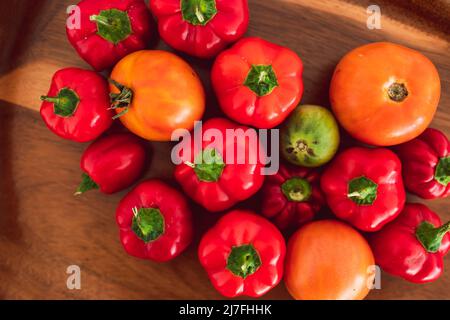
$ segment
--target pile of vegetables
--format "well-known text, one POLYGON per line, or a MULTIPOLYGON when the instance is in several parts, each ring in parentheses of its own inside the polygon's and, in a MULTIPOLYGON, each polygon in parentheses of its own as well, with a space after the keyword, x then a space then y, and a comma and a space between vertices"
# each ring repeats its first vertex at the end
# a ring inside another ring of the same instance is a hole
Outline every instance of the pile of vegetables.
MULTIPOLYGON (((303 92, 303 60, 292 50, 256 37, 242 38, 250 22, 246 0, 150 0, 150 12, 143 0, 83 0, 78 4, 81 14, 81 28, 67 30, 68 39, 82 58, 96 71, 68 68, 56 72, 47 95, 42 97, 41 115, 49 129, 62 138, 80 142, 92 142, 81 158, 82 180, 76 195, 95 188, 109 195, 132 186, 142 175, 148 159, 142 139, 153 141, 170 141, 172 133, 178 129, 192 130, 205 111, 205 91, 197 74, 185 61, 173 53, 146 49, 156 32, 151 22, 151 12, 157 18, 160 37, 174 49, 201 58, 216 58, 211 73, 212 85, 223 113, 228 117, 209 119, 203 125, 203 130, 214 129, 225 134, 227 129, 280 128, 280 153, 285 160, 275 175, 263 176, 261 163, 226 163, 226 150, 207 149, 208 140, 198 150, 194 147, 175 168, 174 179, 181 185, 179 191, 156 179, 141 182, 124 197, 117 207, 116 218, 122 244, 127 253, 139 258, 162 262, 177 258, 191 243, 195 234, 189 198, 211 212, 223 212, 223 217, 202 237, 198 250, 199 260, 217 291, 228 298, 243 295, 259 298, 283 280, 294 299, 363 299, 372 287, 375 263, 385 271, 415 283, 435 281, 443 271, 443 257, 450 249, 450 222, 443 224, 438 215, 422 204, 406 203, 406 190, 425 199, 445 198, 450 194, 450 143, 442 132, 428 128, 437 109, 440 96, 440 78, 432 62, 417 51, 387 42, 363 45, 344 56, 335 69, 330 88, 331 109, 313 105, 299 105, 303 92), (260 207, 245 212, 232 207, 258 194, 261 198, 260 207), (339 125, 355 139, 349 147, 341 146, 339 125), (130 133, 105 133, 118 118, 130 133), (206 163, 193 163, 199 154, 215 161, 206 163), (330 212, 335 218, 319 218, 322 211, 330 212), (107 79, 97 72, 113 69, 107 79)), ((259 143, 248 145, 243 139, 225 142, 248 155, 257 155, 259 143)))

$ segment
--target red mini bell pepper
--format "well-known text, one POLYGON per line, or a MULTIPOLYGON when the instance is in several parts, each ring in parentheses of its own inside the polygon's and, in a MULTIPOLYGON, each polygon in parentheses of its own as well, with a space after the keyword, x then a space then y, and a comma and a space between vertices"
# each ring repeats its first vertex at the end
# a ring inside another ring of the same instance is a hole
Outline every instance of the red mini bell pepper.
POLYGON ((133 52, 140 50, 145 49, 152 36, 151 25, 151 16, 144 0, 83 0, 77 4, 79 11, 79 25, 77 25, 77 10, 73 15, 73 23, 67 23, 66 30, 69 41, 81 57, 95 69, 101 71, 109 68, 113 66, 123 57, 133 52))
POLYGON ((77 190, 76 195, 81 194, 92 189, 97 189, 106 194, 111 194, 122 190, 128 187, 132 184, 140 177, 143 172, 146 158, 146 151, 140 139, 133 135, 128 133, 119 133, 103 137, 91 144, 85 151, 81 159, 81 168, 84 173, 82 182, 77 190))
POLYGON ((315 215, 322 207, 325 203, 324 197, 320 189, 320 175, 317 170, 301 167, 280 165, 278 173, 267 177, 262 190, 262 214, 273 221, 280 229, 297 228, 304 223, 313 219, 315 215))
POLYGON ((399 159, 392 151, 382 148, 374 149, 355 147, 346 150, 336 157, 323 174, 321 180, 321 186, 329 206, 337 217, 347 221, 360 230, 371 232, 381 229, 384 225, 399 215, 405 204, 405 192, 401 172, 401 164, 399 159))
POLYGON ((204 123, 202 128, 205 133, 210 129, 219 132, 226 141, 222 141, 222 146, 211 148, 210 144, 214 142, 214 137, 207 138, 203 136, 201 148, 197 155, 194 141, 190 145, 190 154, 185 153, 179 154, 183 163, 177 166, 174 173, 176 179, 182 187, 186 194, 209 211, 220 211, 228 209, 237 203, 247 199, 253 195, 261 188, 264 181, 264 176, 262 171, 264 166, 260 160, 259 155, 260 145, 256 131, 221 118, 214 118, 204 123), (252 143, 244 137, 226 139, 227 129, 236 132, 247 133, 254 138, 252 143), (228 151, 233 152, 232 156, 228 156, 228 151), (246 156, 240 160, 239 155, 246 156))
POLYGON ((387 225, 380 231, 371 235, 370 242, 375 258, 376 263, 385 271, 391 274, 398 276, 415 283, 422 283, 434 281, 440 276, 443 270, 443 258, 448 252, 450 248, 450 221, 443 225, 438 215, 422 204, 406 204, 405 208, 398 218, 387 225))
POLYGON ((221 53, 217 58, 212 69, 212 83, 222 109, 230 118, 240 123, 260 128, 272 128, 280 124, 300 102, 303 92, 303 84, 302 80, 303 66, 302 62, 296 53, 289 49, 266 41, 259 38, 243 38, 231 48, 221 53))
POLYGON ((110 110, 109 89, 107 81, 95 72, 76 68, 66 68, 58 71, 54 74, 48 94, 40 98, 43 102, 40 111, 42 117, 48 128, 60 137, 78 142, 86 142, 94 140, 110 127, 112 123, 113 112, 110 110))
POLYGON ((202 58, 210 58, 216 55, 229 44, 236 41, 244 35, 247 29, 249 22, 249 13, 247 0, 151 0, 150 5, 151 9, 158 21, 159 32, 163 40, 172 47, 176 49, 191 55, 202 58))
POLYGON ((450 194, 450 144, 445 134, 435 129, 430 128, 417 138, 411 141, 398 146, 395 149, 403 164, 403 176, 406 189, 411 192, 425 199, 445 198, 450 194))
POLYGON ((200 262, 207 272, 210 279, 216 290, 226 297, 234 297, 243 295, 253 297, 262 296, 278 284, 282 278, 283 274, 286 246, 284 238, 276 227, 264 218, 248 211, 234 210, 222 217, 215 226, 204 235, 199 246, 198 253, 200 262))
POLYGON ((161 181, 155 180, 148 180, 140 184, 122 199, 116 211, 116 220, 120 230, 120 238, 123 246, 127 253, 133 256, 144 259, 148 259, 159 262, 164 262, 173 259, 183 252, 191 243, 193 236, 193 229, 192 216, 187 202, 184 196, 176 190, 161 181))

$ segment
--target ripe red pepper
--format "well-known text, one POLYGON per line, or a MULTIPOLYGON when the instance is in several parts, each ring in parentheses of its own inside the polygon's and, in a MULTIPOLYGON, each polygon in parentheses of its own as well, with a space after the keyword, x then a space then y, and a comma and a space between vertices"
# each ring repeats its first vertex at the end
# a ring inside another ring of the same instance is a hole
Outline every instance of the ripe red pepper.
POLYGON ((95 69, 100 72, 113 66, 123 57, 133 52, 140 50, 145 49, 152 36, 151 25, 151 16, 144 0, 82 0, 78 5, 80 16, 80 26, 67 24, 66 30, 69 41, 81 57, 95 69))
POLYGON ((406 204, 405 208, 398 218, 387 225, 380 231, 371 235, 370 242, 375 258, 377 265, 387 272, 415 283, 422 283, 434 281, 440 276, 443 270, 443 258, 448 252, 450 248, 450 222, 442 224, 439 216, 424 205, 416 203, 417 204, 406 204))
POLYGON ((406 189, 411 192, 425 199, 446 198, 450 193, 450 144, 445 134, 435 129, 430 128, 417 138, 411 141, 398 146, 395 149, 403 164, 403 176, 406 189))
POLYGON ((401 164, 399 159, 392 151, 382 148, 374 149, 355 147, 346 150, 336 157, 323 174, 321 180, 321 186, 329 206, 336 216, 347 221, 360 230, 371 232, 381 229, 384 225, 399 215, 405 204, 405 192, 401 172, 401 164))
POLYGON ((165 42, 175 49, 200 58, 210 58, 216 55, 229 44, 236 41, 244 35, 247 29, 249 22, 249 13, 247 0, 151 0, 150 5, 153 14, 157 17, 160 36, 165 42))
POLYGON ((231 48, 221 53, 217 58, 212 69, 212 83, 222 109, 226 115, 237 122, 259 128, 272 128, 280 124, 300 102, 303 92, 302 74, 303 70, 303 63, 296 53, 291 50, 255 37, 242 39, 231 48))
POLYGON ((221 133, 225 140, 221 147, 211 148, 210 144, 214 142, 214 137, 208 139, 204 136, 201 147, 197 155, 194 143, 191 143, 191 155, 180 154, 183 163, 177 166, 174 173, 175 179, 179 182, 186 194, 209 211, 220 211, 228 209, 237 203, 247 199, 253 195, 261 188, 264 181, 264 176, 262 170, 264 166, 258 156, 260 145, 256 131, 243 126, 239 126, 231 121, 221 118, 213 118, 203 124, 203 132, 213 129, 221 133), (248 132, 250 136, 254 137, 254 142, 248 143, 245 138, 226 139, 226 129, 239 130, 243 132, 248 132), (231 160, 227 164, 227 150, 234 150, 231 160), (245 161, 239 161, 238 154, 245 155, 245 161), (201 161, 196 160, 201 156, 201 161), (254 163, 249 160, 255 159, 254 163))
POLYGON ((234 297, 243 295, 253 297, 259 297, 265 294, 279 283, 283 275, 284 263, 286 248, 285 240, 279 231, 274 225, 264 218, 248 211, 234 210, 223 216, 203 237, 199 246, 198 253, 200 262, 207 272, 210 279, 216 290, 226 297, 234 297))
POLYGON ((188 247, 192 240, 193 236, 193 228, 191 212, 184 196, 176 190, 161 181, 155 180, 148 180, 140 184, 122 199, 116 211, 116 220, 120 230, 120 238, 123 246, 127 253, 133 256, 144 259, 148 259, 159 262, 164 262, 172 259, 179 255, 188 247))
POLYGON ((325 199, 320 189, 320 175, 317 170, 301 167, 280 165, 278 173, 267 177, 262 190, 262 214, 273 221, 280 229, 297 228, 301 225, 313 219, 315 215, 322 207, 325 203, 325 199))
POLYGON ((113 112, 110 110, 109 89, 108 83, 103 77, 92 71, 75 68, 66 68, 58 71, 54 74, 48 94, 41 97, 42 103, 40 113, 48 128, 60 137, 78 142, 86 142, 94 140, 110 127, 112 123, 113 112))
POLYGON ((132 184, 142 175, 145 164, 146 156, 146 151, 140 139, 133 135, 128 133, 119 133, 103 137, 91 144, 85 151, 81 159, 81 168, 83 172, 83 179, 75 194, 78 195, 92 189, 97 189, 106 194, 111 194, 122 190, 128 187, 132 184))

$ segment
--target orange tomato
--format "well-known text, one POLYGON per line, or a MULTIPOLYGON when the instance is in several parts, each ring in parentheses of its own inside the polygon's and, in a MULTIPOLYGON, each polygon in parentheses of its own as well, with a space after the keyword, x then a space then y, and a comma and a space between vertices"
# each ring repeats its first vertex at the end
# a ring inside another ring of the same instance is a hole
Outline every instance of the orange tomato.
POLYGON ((370 285, 375 275, 373 271, 374 259, 372 252, 367 242, 356 230, 345 224, 334 220, 323 220, 310 223, 301 228, 290 238, 287 250, 285 274, 285 283, 288 290, 295 299, 302 300, 357 300, 362 299, 368 294, 370 285))
POLYGON ((432 62, 419 52, 393 43, 381 42, 361 46, 348 53, 339 63, 336 68, 331 82, 330 97, 332 108, 342 126, 355 138, 366 143, 379 146, 387 146, 396 145, 410 140, 421 134, 429 125, 436 111, 440 97, 440 81, 438 72, 432 62))
POLYGON ((113 107, 118 113, 123 124, 132 132, 145 139, 155 141, 170 141, 172 132, 177 129, 192 129, 195 121, 200 120, 204 112, 205 106, 205 93, 200 80, 194 70, 183 60, 172 53, 156 50, 145 50, 132 53, 121 60, 114 68, 110 78, 117 83, 111 85, 111 91, 115 96, 113 107))

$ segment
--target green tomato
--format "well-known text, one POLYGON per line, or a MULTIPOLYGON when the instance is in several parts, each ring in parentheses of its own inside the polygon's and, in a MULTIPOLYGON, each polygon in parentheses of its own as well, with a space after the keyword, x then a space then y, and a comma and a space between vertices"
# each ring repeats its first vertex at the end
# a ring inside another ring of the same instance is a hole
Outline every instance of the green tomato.
POLYGON ((280 140, 281 153, 286 160, 296 165, 308 167, 317 167, 323 165, 331 160, 338 150, 340 139, 339 128, 334 116, 329 110, 323 107, 314 105, 304 105, 298 107, 294 110, 281 129, 280 140))

